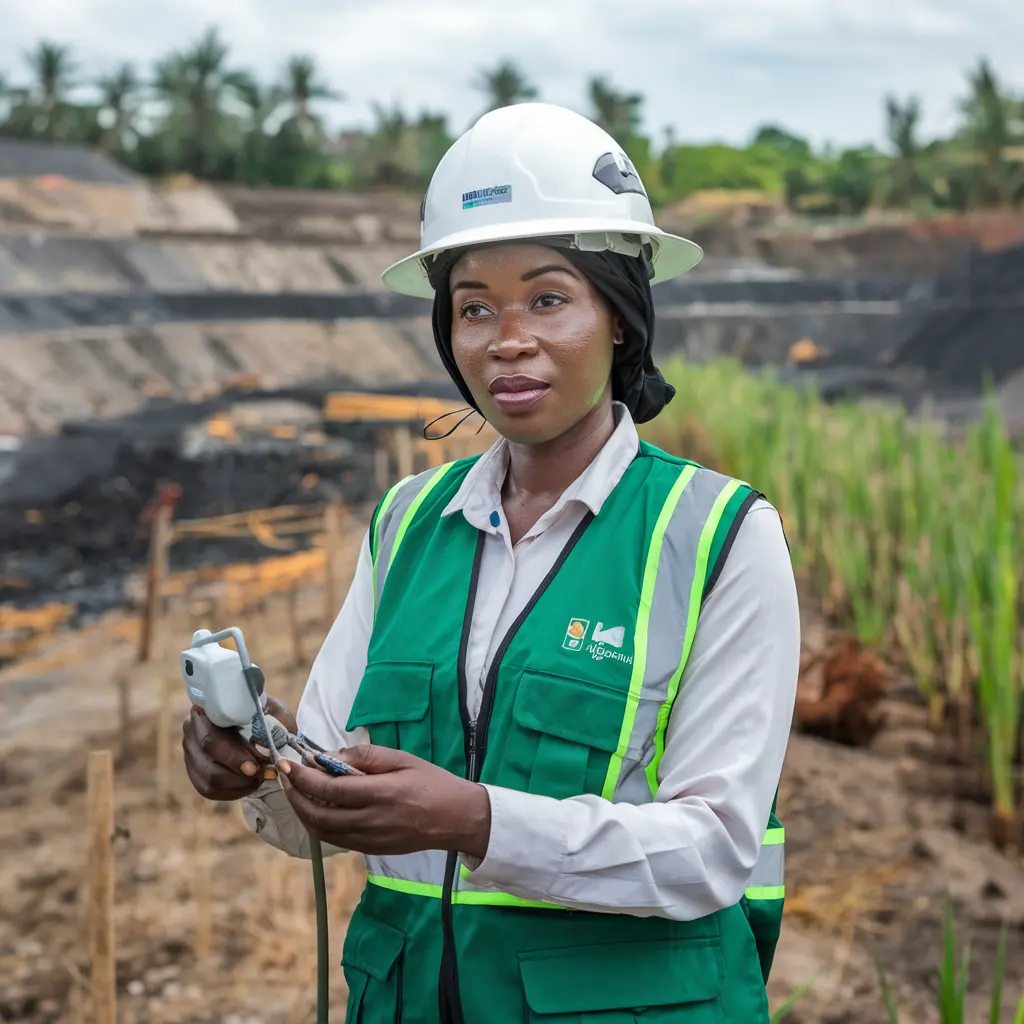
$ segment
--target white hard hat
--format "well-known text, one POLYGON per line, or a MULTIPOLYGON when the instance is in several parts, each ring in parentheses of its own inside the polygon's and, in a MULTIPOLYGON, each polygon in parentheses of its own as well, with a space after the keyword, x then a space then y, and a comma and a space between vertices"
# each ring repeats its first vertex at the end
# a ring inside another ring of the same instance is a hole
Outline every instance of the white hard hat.
POLYGON ((575 248, 638 255, 643 245, 649 245, 655 283, 674 278, 695 266, 702 259, 702 248, 689 240, 662 232, 654 223, 650 201, 634 167, 613 137, 588 119, 564 107, 542 103, 521 103, 486 113, 453 144, 437 166, 422 205, 420 250, 385 270, 382 279, 391 290, 428 299, 434 295, 427 276, 428 257, 467 245, 548 236, 568 236, 575 248))

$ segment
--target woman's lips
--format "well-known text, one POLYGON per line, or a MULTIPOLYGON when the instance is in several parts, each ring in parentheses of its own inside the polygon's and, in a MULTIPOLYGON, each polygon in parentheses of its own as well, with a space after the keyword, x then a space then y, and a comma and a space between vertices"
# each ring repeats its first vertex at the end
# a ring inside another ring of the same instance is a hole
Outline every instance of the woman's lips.
POLYGON ((550 386, 547 382, 524 375, 498 377, 491 381, 489 388, 496 403, 506 412, 522 411, 533 406, 549 392, 550 386))

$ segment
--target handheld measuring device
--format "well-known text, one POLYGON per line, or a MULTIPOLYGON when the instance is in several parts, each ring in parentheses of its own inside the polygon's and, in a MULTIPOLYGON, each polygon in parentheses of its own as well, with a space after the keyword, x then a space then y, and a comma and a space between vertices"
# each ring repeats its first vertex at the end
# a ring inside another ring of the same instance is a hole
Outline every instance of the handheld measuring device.
MULTIPOLYGON (((193 634, 190 647, 180 654, 181 673, 189 700, 202 709, 211 722, 218 727, 237 729, 243 738, 266 748, 275 766, 280 762, 282 747, 291 747, 321 769, 334 776, 365 774, 330 754, 300 734, 292 735, 284 725, 266 713, 265 679, 261 670, 252 662, 241 629, 230 627, 214 633, 203 628, 193 634), (219 640, 234 639, 237 651, 220 646, 219 640)), ((329 946, 326 891, 321 843, 310 833, 310 855, 312 864, 317 925, 317 1024, 328 1024, 329 1002, 329 946)))

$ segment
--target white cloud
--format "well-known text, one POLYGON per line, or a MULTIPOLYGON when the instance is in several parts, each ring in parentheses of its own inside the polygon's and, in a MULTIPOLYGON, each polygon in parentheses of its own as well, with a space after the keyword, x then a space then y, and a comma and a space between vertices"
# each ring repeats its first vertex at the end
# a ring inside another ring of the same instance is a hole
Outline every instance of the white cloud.
POLYGON ((0 43, 0 69, 12 78, 21 73, 21 55, 43 35, 72 43, 86 74, 128 57, 145 66, 170 48, 187 45, 212 21, 220 27, 236 61, 267 75, 277 74, 290 52, 311 52, 348 101, 331 109, 331 119, 338 124, 370 122, 373 101, 449 111, 453 130, 462 130, 480 109, 482 98, 471 86, 478 70, 507 55, 519 60, 546 99, 583 108, 586 76, 604 72, 618 85, 645 93, 648 129, 657 135, 670 122, 682 138, 744 140, 756 124, 775 120, 820 141, 848 144, 880 138, 882 96, 917 92, 924 102, 926 132, 947 130, 963 87, 965 71, 986 55, 1011 85, 1024 92, 1024 6, 1017 0, 649 0, 521 0, 506 6, 451 0, 373 0, 369 3, 307 0, 293 6, 274 0, 173 0, 47 0, 42 4, 7 5, 0 43))

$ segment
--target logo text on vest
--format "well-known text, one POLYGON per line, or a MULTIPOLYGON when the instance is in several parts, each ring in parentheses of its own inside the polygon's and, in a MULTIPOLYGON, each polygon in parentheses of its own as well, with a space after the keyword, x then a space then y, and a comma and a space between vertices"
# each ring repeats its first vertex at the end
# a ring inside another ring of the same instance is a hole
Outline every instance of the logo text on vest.
POLYGON ((592 638, 595 643, 604 643, 616 648, 621 648, 624 641, 625 631, 625 627, 621 626, 605 628, 603 622, 598 621, 595 627, 592 638))

